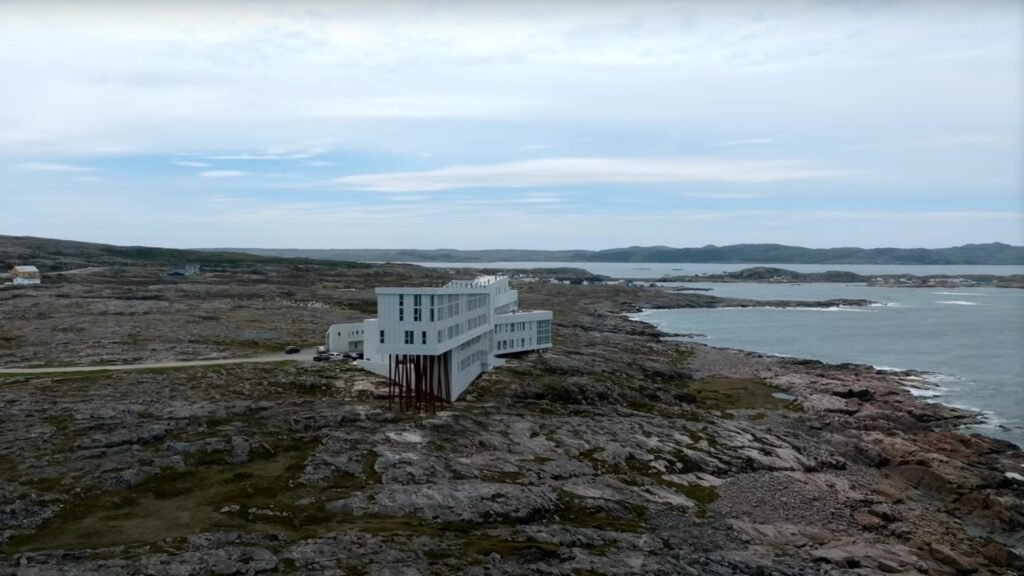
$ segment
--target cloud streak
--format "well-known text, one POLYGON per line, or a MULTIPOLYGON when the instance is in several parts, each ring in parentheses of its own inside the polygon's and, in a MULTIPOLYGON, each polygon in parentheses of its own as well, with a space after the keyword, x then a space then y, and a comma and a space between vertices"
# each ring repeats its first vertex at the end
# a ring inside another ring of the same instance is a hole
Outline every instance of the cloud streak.
POLYGON ((210 171, 204 171, 198 174, 200 177, 207 178, 231 178, 249 175, 250 173, 245 171, 229 170, 214 170, 210 171))
POLYGON ((60 163, 42 162, 30 162, 17 165, 23 169, 31 171, 48 172, 94 172, 95 168, 84 166, 60 163))
POLYGON ((209 167, 213 165, 209 163, 193 161, 174 160, 169 162, 169 164, 181 167, 209 167))
POLYGON ((774 140, 766 138, 749 138, 745 139, 739 139, 722 141, 715 144, 716 146, 723 147, 748 146, 753 145, 762 145, 771 144, 774 140))
POLYGON ((785 160, 764 161, 758 160, 740 160, 706 157, 653 158, 592 157, 588 158, 560 158, 481 165, 458 165, 434 170, 351 175, 334 179, 334 183, 346 188, 378 192, 421 192, 471 188, 520 188, 544 186, 564 186, 593 184, 715 182, 750 184, 844 177, 857 174, 853 171, 818 168, 801 162, 785 160))

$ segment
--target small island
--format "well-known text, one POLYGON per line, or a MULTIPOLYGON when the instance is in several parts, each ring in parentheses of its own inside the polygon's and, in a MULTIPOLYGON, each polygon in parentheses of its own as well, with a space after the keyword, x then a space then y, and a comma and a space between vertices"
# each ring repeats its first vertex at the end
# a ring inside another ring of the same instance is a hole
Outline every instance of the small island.
POLYGON ((992 275, 988 274, 950 275, 937 274, 920 276, 907 274, 883 275, 863 275, 846 271, 832 271, 804 273, 776 267, 752 267, 737 271, 714 274, 663 276, 655 281, 660 283, 671 282, 686 283, 697 282, 748 283, 862 283, 869 286, 881 287, 931 288, 988 287, 1015 288, 1024 288, 1024 275, 992 275))

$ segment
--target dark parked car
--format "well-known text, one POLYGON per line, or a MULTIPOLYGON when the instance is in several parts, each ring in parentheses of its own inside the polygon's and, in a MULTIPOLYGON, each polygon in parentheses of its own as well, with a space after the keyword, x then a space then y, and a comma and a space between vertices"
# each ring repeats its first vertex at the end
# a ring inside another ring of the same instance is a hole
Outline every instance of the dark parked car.
POLYGON ((328 353, 324 352, 325 353, 317 353, 313 358, 314 361, 325 361, 330 360, 330 357, 328 353))
POLYGON ((295 354, 300 352, 301 350, 299 347, 295 346, 288 346, 285 350, 286 355, 287 354, 295 354))

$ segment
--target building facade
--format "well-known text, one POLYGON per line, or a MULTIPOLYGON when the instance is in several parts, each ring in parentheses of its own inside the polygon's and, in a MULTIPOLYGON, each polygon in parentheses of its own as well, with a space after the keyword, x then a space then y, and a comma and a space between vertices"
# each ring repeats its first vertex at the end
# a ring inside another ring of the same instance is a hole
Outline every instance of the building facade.
POLYGON ((14 285, 36 285, 41 283, 41 272, 34 266, 15 266, 11 269, 10 274, 14 285))
POLYGON ((551 348, 552 344, 552 313, 548 311, 519 311, 517 291, 510 288, 508 278, 501 276, 483 276, 473 280, 457 280, 437 288, 376 288, 378 317, 357 323, 335 324, 327 331, 327 346, 331 352, 362 352, 364 358, 357 362, 366 369, 389 378, 392 385, 392 397, 403 405, 409 404, 421 408, 431 408, 436 402, 449 402, 457 399, 480 374, 503 363, 501 355, 551 348))

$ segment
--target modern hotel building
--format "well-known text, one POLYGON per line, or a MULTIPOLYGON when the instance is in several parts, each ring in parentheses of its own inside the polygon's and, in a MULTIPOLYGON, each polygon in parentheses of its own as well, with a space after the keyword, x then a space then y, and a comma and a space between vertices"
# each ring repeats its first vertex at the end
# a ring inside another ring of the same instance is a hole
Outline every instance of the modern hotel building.
POLYGON ((480 374, 503 363, 501 355, 551 348, 551 311, 519 311, 518 292, 510 288, 508 278, 501 276, 482 276, 472 280, 457 280, 436 288, 376 288, 378 317, 354 323, 332 325, 327 332, 327 346, 331 352, 361 352, 364 358, 357 362, 366 369, 389 378, 392 386, 392 397, 404 405, 431 408, 438 402, 450 402, 458 398, 480 374))

